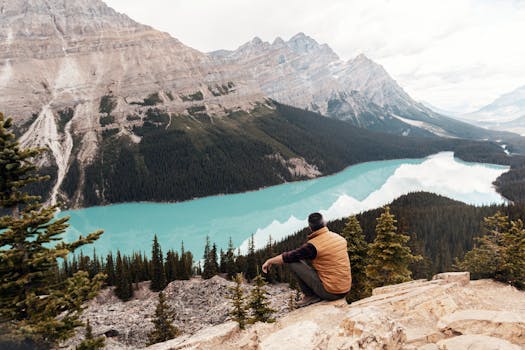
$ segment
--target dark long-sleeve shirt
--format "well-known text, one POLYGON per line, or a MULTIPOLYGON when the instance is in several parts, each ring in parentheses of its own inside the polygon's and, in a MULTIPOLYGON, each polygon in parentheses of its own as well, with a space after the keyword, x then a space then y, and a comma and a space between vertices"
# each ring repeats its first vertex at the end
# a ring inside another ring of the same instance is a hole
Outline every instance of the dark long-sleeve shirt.
POLYGON ((294 250, 282 253, 283 263, 290 263, 297 262, 301 260, 313 260, 317 255, 317 251, 314 245, 310 243, 305 243, 300 247, 294 250))

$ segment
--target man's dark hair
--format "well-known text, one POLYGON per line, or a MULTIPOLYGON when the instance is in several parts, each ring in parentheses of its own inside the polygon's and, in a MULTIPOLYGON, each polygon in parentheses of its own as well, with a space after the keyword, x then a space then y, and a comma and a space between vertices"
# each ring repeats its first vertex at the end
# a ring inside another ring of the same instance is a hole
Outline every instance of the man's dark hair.
POLYGON ((320 229, 326 226, 323 216, 319 213, 317 212, 309 215, 308 220, 309 226, 312 231, 315 231, 320 229))

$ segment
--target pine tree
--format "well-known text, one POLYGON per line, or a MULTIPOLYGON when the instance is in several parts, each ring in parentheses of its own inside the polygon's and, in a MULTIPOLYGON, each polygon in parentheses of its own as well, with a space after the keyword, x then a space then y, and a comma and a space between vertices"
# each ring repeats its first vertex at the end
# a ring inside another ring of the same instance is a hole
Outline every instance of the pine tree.
POLYGON ((219 260, 219 272, 221 273, 225 273, 225 264, 224 266, 225 260, 225 254, 222 248, 220 249, 219 260))
MULTIPOLYGON (((275 283, 278 279, 278 275, 280 271, 278 271, 282 268, 278 265, 276 265, 269 269, 269 270, 265 277, 268 282, 271 283, 275 283)), ((273 243, 271 235, 270 235, 267 242, 264 253, 266 258, 269 258, 274 256, 274 250, 273 243)))
POLYGON ((236 272, 235 259, 235 250, 231 236, 228 244, 228 248, 224 256, 224 271, 227 275, 227 277, 231 279, 235 276, 236 272))
POLYGON ((350 216, 342 232, 342 236, 347 240, 347 249, 351 265, 352 279, 352 286, 350 291, 346 298, 349 303, 361 299, 370 295, 370 290, 366 275, 366 268, 368 264, 368 245, 365 240, 363 232, 359 222, 356 216, 350 216))
POLYGON ((242 287, 242 282, 243 278, 241 273, 239 273, 234 276, 233 281, 235 282, 235 286, 230 288, 230 294, 229 298, 231 301, 231 305, 232 307, 229 313, 233 320, 238 323, 240 329, 244 329, 247 321, 247 312, 246 307, 244 304, 244 290, 242 287))
POLYGON ((76 348, 76 350, 94 350, 103 349, 105 345, 105 341, 104 337, 102 337, 94 338, 93 334, 92 333, 92 328, 90 324, 89 319, 86 324, 86 329, 85 338, 76 348))
POLYGON ((104 276, 100 274, 90 280, 86 272, 78 272, 62 281, 57 280, 58 259, 65 259, 78 248, 86 244, 92 243, 100 237, 102 231, 94 232, 71 243, 64 242, 60 236, 67 230, 69 217, 55 219, 55 213, 59 206, 45 206, 40 202, 41 198, 25 192, 26 185, 49 179, 39 175, 37 169, 32 160, 42 154, 43 149, 22 149, 11 132, 12 120, 6 119, 0 112, 0 212, 9 214, 0 217, 0 278, 0 321, 7 332, 11 333, 13 337, 48 345, 52 345, 73 335, 75 328, 82 325, 79 319, 83 303, 96 295, 102 284, 104 276))
POLYGON ((219 271, 217 259, 217 249, 215 243, 210 249, 210 241, 208 235, 206 238, 206 242, 203 259, 204 259, 204 264, 202 274, 202 278, 208 279, 216 275, 219 271))
POLYGON ((115 295, 122 300, 125 301, 129 300, 133 296, 133 292, 132 283, 129 273, 128 267, 126 263, 126 259, 123 259, 119 251, 117 251, 116 265, 115 274, 115 295))
POLYGON ((192 256, 190 252, 186 252, 184 246, 184 242, 182 242, 181 245, 181 253, 179 263, 179 267, 177 271, 179 272, 179 275, 177 279, 183 280, 187 280, 190 278, 191 274, 191 270, 193 262, 192 256))
POLYGON ((106 264, 104 270, 107 277, 107 281, 106 279, 107 284, 111 286, 115 285, 115 279, 116 281, 115 274, 115 269, 112 252, 109 252, 106 258, 106 264))
POLYGON ((174 338, 180 334, 179 330, 172 324, 173 316, 174 318, 173 312, 170 308, 166 302, 165 297, 163 291, 158 294, 159 300, 156 308, 154 320, 153 318, 152 322, 154 327, 148 336, 149 341, 148 345, 166 341, 174 338))
POLYGON ((366 273, 372 287, 376 287, 409 281, 411 278, 411 273, 408 267, 410 263, 422 257, 412 255, 410 248, 406 245, 410 237, 401 233, 397 232, 396 221, 394 215, 390 213, 390 208, 387 206, 384 211, 377 220, 375 241, 369 246, 369 263, 366 269, 366 273))
POLYGON ((250 316, 248 323, 263 322, 273 322, 276 320, 271 317, 275 310, 270 307, 270 303, 268 299, 268 293, 264 287, 266 283, 263 277, 259 273, 254 279, 254 287, 251 291, 248 306, 250 309, 251 318, 250 316))
POLYGON ((248 253, 246 259, 246 278, 250 280, 252 280, 257 274, 257 266, 258 268, 255 252, 255 247, 254 238, 253 234, 252 234, 249 240, 248 245, 248 253))
POLYGON ((519 288, 525 288, 525 229, 522 220, 510 221, 509 218, 498 211, 492 216, 484 218, 484 235, 476 239, 476 246, 470 251, 466 253, 462 261, 456 263, 457 267, 463 270, 470 271, 474 278, 493 278, 499 281, 511 284, 519 288))
POLYGON ((22 207, 40 201, 40 197, 31 195, 24 191, 24 187, 30 184, 39 182, 49 180, 49 176, 40 176, 37 171, 37 168, 32 161, 47 150, 43 148, 31 148, 21 149, 19 144, 15 137, 14 133, 9 130, 13 125, 12 118, 5 119, 4 115, 0 112, 0 208, 10 210, 12 217, 17 217, 22 207))
POLYGON ((215 243, 213 243, 212 248, 210 251, 210 255, 211 269, 212 277, 218 274, 219 272, 219 267, 218 258, 217 247, 215 243))
POLYGON ((157 292, 163 290, 167 284, 165 271, 164 266, 162 251, 156 235, 155 234, 152 247, 151 268, 151 277, 150 290, 157 292))
POLYGON ((178 272, 177 270, 179 263, 179 258, 178 253, 172 250, 167 251, 166 260, 166 274, 167 282, 169 282, 173 281, 177 279, 178 272))

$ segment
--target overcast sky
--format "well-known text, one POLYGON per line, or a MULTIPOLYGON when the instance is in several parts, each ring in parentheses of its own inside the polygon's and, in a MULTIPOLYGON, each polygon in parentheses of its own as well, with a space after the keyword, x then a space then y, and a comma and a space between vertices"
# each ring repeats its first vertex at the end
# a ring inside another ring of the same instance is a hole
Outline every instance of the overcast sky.
POLYGON ((457 0, 405 0, 186 0, 105 0, 110 6, 138 21, 169 33, 187 45, 202 51, 233 49, 256 36, 271 42, 277 35, 286 40, 298 32, 303 32, 321 43, 327 43, 345 61, 362 52, 383 66, 415 100, 428 102, 440 108, 458 113, 471 111, 491 102, 500 95, 525 84, 525 0, 495 0, 491 1, 457 0))

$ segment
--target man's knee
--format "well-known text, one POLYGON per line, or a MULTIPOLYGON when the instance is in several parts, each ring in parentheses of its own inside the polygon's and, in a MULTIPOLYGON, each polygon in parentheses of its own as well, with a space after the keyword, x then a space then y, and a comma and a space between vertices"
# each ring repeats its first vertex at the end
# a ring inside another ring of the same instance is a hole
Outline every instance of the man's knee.
POLYGON ((292 262, 294 263, 289 263, 287 264, 291 271, 296 272, 301 270, 303 263, 301 262, 292 262))
POLYGON ((300 261, 287 264, 293 272, 304 271, 311 269, 309 265, 303 260, 300 260, 300 261))

